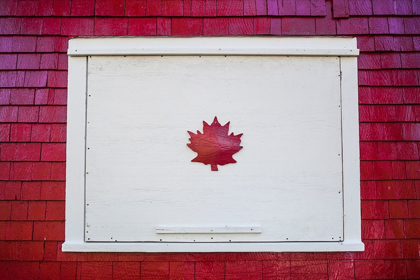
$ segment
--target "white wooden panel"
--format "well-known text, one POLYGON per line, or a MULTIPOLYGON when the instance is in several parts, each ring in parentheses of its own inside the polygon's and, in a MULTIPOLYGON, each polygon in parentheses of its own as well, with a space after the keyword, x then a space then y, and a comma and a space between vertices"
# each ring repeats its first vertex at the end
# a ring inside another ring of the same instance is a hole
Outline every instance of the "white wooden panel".
POLYGON ((338 241, 343 239, 342 162, 341 153, 340 67, 338 57, 291 57, 269 56, 264 57, 226 56, 209 57, 187 56, 107 57, 98 56, 89 59, 87 123, 86 190, 86 241, 130 241, 205 242, 228 241, 338 241), (241 145, 245 148, 233 156, 239 163, 219 167, 219 172, 211 172, 209 166, 189 161, 197 155, 186 146, 189 137, 186 130, 202 130, 202 120, 210 122, 217 115, 221 123, 231 122, 230 131, 243 134, 241 145), (261 225, 262 232, 257 234, 155 234, 156 225, 165 224, 186 227, 204 223, 211 224, 261 225))

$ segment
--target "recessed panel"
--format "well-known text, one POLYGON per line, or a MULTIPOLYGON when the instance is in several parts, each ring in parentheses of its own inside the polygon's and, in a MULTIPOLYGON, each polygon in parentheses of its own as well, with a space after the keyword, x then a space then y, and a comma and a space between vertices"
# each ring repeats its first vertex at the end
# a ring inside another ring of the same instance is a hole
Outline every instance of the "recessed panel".
POLYGON ((231 56, 218 56, 94 56, 88 58, 86 142, 86 209, 85 240, 107 242, 242 242, 343 241, 342 149, 340 75, 339 57, 231 56), (217 166, 218 171, 212 171, 211 166, 200 162, 191 162, 198 154, 187 146, 191 137, 187 131, 203 133, 203 121, 211 124, 216 116, 221 125, 229 124, 229 134, 241 135, 240 150, 231 157, 237 162, 217 166))

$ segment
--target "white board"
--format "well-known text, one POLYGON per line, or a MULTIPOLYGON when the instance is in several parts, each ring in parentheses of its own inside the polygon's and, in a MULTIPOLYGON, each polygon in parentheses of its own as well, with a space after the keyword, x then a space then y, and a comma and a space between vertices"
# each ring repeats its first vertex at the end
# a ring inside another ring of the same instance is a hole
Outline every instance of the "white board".
POLYGON ((86 203, 85 241, 118 242, 242 242, 343 241, 342 142, 340 72, 340 57, 247 56, 88 56, 87 79, 86 203), (209 165, 190 162, 197 155, 187 147, 189 136, 187 131, 202 130, 202 120, 211 123, 216 115, 222 125, 230 121, 230 132, 243 133, 242 142, 243 149, 233 156, 238 163, 220 166, 217 172, 211 171, 209 165), (258 233, 245 232, 252 227, 260 229, 258 233), (159 228, 169 229, 168 233, 162 233, 159 228))

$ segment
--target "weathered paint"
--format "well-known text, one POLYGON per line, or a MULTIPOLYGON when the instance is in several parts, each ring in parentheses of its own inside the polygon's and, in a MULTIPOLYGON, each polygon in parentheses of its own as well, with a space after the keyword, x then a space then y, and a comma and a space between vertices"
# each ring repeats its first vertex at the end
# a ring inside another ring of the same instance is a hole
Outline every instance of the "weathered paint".
POLYGON ((234 135, 233 132, 229 135, 229 122, 222 126, 218 121, 216 116, 210 125, 203 120, 203 132, 197 131, 197 134, 189 131, 188 132, 191 138, 189 139, 191 143, 187 144, 188 147, 197 153, 197 157, 191 160, 193 162, 200 162, 206 164, 211 164, 211 171, 218 171, 217 165, 224 165, 230 163, 236 163, 232 156, 243 148, 240 144, 242 134, 234 135))
MULTIPOLYGON (((153 39, 131 38, 75 39, 70 41, 70 96, 80 101, 69 106, 69 126, 67 167, 71 173, 82 166, 78 157, 86 158, 86 188, 81 184, 73 184, 74 176, 68 179, 68 220, 81 222, 67 223, 66 236, 73 241, 64 243, 63 249, 67 251, 262 251, 292 251, 363 250, 360 239, 359 171, 358 140, 354 132, 358 130, 356 78, 355 38, 218 38, 157 38, 153 39), (223 167, 223 174, 209 176, 208 171, 188 162, 183 131, 194 125, 194 119, 209 118, 215 113, 235 120, 234 124, 246 134, 246 151, 237 155, 242 164, 223 167), (196 235, 192 234, 157 236, 152 231, 157 223, 177 228, 226 225, 234 227, 260 223, 263 229, 261 236, 221 235, 196 235), (306 45, 304 41, 311 42, 311 53, 288 57, 285 52, 306 45), (73 203, 86 198, 86 226, 82 223, 84 214, 74 211, 73 203), (119 55, 101 56, 101 49, 92 48, 92 44, 98 46, 106 45, 119 51, 119 55), (349 57, 323 56, 330 48, 345 49, 349 57), (85 126, 75 119, 84 106, 85 95, 88 100, 86 108, 87 122, 85 126), (84 70, 72 67, 73 63, 82 63, 79 52, 83 53, 91 51, 84 70), (72 142, 78 143, 87 132, 86 154, 72 142), (255 50, 277 51, 277 56, 256 55, 255 50), (162 49, 170 53, 177 51, 177 55, 145 55, 162 49), (296 208, 297 203, 313 209, 310 220, 304 207, 296 208), (213 55, 218 50, 229 50, 233 55, 213 55), (205 49, 185 48, 193 44, 200 46, 207 42, 205 49), (229 245, 240 241, 255 241, 241 246, 229 245), (149 244, 119 243, 150 240, 149 244), (291 82, 302 76, 307 77, 300 84, 291 82), (323 158, 323 165, 312 164, 317 158, 323 158), (88 83, 87 92, 75 89, 88 83), (140 50, 140 56, 127 56, 133 51, 140 50), (187 242, 174 245, 167 243, 173 240, 187 242), (130 212, 144 213, 138 216, 126 215, 130 212), (310 132, 311 137, 300 137, 304 132, 310 132), (188 242, 210 242, 207 244, 188 244, 188 242), (112 182, 120 181, 118 189, 112 182), (268 240, 277 243, 260 243, 268 240), (78 237, 85 230, 85 237, 78 237), (216 243, 229 240, 228 244, 216 243), (114 114, 108 114, 112 106, 114 114), (136 122, 124 122, 126 118, 136 122), (262 137, 269 131, 270 137, 262 137), (172 89, 179 89, 171 95, 172 89)), ((79 176, 82 181, 85 177, 82 171, 79 176)))
MULTIPOLYGON (((415 279, 420 275, 418 219, 419 221, 420 159, 417 152, 420 136, 417 122, 420 99, 419 82, 405 80, 406 71, 414 72, 418 79, 418 66, 415 59, 408 59, 420 51, 420 41, 417 35, 420 28, 420 5, 418 0, 349 0, 349 18, 333 19, 331 11, 332 1, 303 1, 297 13, 295 1, 237 1, 244 4, 243 14, 238 12, 240 5, 235 4, 232 11, 222 11, 227 17, 217 17, 217 8, 224 5, 215 0, 183 0, 183 25, 188 24, 190 15, 202 22, 203 36, 223 36, 229 34, 229 17, 247 17, 253 19, 253 35, 281 35, 284 27, 289 35, 303 35, 304 31, 317 35, 356 35, 363 55, 369 55, 360 67, 359 106, 368 106, 367 118, 361 120, 362 230, 366 253, 239 253, 221 253, 131 254, 117 253, 107 254, 61 253, 61 244, 64 239, 63 209, 46 205, 51 200, 64 205, 64 161, 41 161, 37 148, 25 150, 11 157, 2 150, 0 166, 0 274, 7 279, 41 278, 99 279, 176 279, 182 277, 186 279, 247 279, 273 279, 277 278, 310 279, 415 279), (291 33, 288 22, 282 27, 283 20, 298 15, 291 33), (321 10, 321 15, 311 9, 309 14, 306 2, 315 3, 321 10), (61 217, 49 214, 46 220, 46 213, 61 213, 61 217), (34 161, 23 161, 27 157, 36 157, 34 161), (378 183, 391 186, 378 188, 378 183), (301 25, 316 26, 313 29, 301 25), (294 4, 286 7, 285 2, 294 4), (325 3, 325 16, 322 10, 325 3)), ((53 87, 44 85, 44 77, 52 79, 54 72, 66 72, 68 36, 92 36, 95 29, 105 35, 115 34, 113 30, 130 35, 153 36, 176 36, 181 28, 172 31, 173 15, 166 6, 163 12, 162 1, 129 0, 121 1, 66 0, 60 1, 10 1, 0 1, 0 51, 5 57, 0 58, 1 73, 0 86, 0 138, 3 143, 22 145, 29 142, 40 143, 64 143, 66 131, 66 102, 56 103, 56 91, 66 91, 65 79, 53 87), (94 14, 104 18, 127 17, 128 21, 95 21, 94 14), (58 65, 47 56, 53 53, 58 55, 58 65)), ((231 32, 249 32, 249 24, 238 20, 231 32)), ((179 18, 181 5, 175 4, 173 8, 179 18)), ((342 13, 335 4, 334 14, 342 13)), ((201 28, 195 26, 196 33, 201 28)))

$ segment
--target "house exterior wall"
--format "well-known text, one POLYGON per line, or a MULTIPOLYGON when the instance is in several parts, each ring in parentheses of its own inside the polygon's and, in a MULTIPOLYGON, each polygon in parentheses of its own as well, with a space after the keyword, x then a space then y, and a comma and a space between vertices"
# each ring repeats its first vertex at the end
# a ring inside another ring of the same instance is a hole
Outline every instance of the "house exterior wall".
POLYGON ((420 70, 420 0, 309 0, 282 1, 278 0, 161 0, 1 0, 0 6, 0 279, 358 279, 420 279, 420 70), (359 58, 359 89, 362 221, 362 237, 366 247, 365 252, 349 253, 62 253, 61 248, 64 239, 65 173, 67 74, 67 43, 69 38, 77 36, 260 36, 357 36, 361 54, 359 58))

